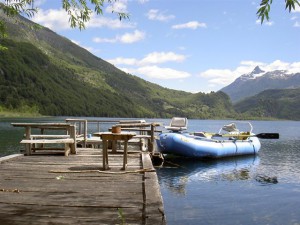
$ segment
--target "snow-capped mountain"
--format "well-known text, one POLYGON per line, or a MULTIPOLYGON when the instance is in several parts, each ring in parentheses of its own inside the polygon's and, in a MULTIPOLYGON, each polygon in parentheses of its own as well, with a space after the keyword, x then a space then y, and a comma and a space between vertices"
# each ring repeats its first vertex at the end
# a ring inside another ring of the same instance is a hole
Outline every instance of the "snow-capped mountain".
POLYGON ((242 75, 229 85, 219 90, 222 91, 229 95, 231 99, 234 103, 247 97, 255 95, 265 90, 270 89, 289 89, 296 88, 300 87, 300 73, 290 73, 285 70, 278 70, 267 72, 256 66, 252 72, 242 75))

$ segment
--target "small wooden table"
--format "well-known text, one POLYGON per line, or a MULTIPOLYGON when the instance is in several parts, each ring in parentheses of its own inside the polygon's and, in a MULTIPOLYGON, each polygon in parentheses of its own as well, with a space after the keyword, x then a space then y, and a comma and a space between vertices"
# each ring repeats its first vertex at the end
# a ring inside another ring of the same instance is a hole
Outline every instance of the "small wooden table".
MULTIPOLYGON (((109 169, 108 156, 108 141, 124 141, 124 146, 123 161, 123 165, 122 169, 125 170, 127 166, 127 150, 128 140, 129 140, 136 135, 136 133, 130 132, 113 133, 111 132, 97 132, 99 133, 94 133, 95 136, 99 136, 102 140, 103 146, 103 170, 105 170, 109 169)), ((116 152, 115 148, 114 150, 113 148, 113 152, 116 152)), ((117 146, 115 145, 114 145, 112 146, 117 146)))

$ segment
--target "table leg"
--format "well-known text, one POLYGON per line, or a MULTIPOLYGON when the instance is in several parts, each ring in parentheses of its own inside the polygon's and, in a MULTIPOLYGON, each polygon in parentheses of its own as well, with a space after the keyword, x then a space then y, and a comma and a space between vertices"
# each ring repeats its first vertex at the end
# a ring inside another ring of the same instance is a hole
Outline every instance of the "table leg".
POLYGON ((102 151, 103 157, 103 170, 105 170, 109 169, 108 158, 108 149, 107 151, 108 145, 107 140, 102 140, 103 146, 103 153, 102 151))
POLYGON ((117 153, 117 141, 116 140, 112 140, 112 152, 113 154, 117 153))
POLYGON ((108 149, 106 144, 106 151, 105 155, 106 159, 106 169, 109 170, 110 169, 108 159, 108 149))
POLYGON ((125 140, 124 144, 124 148, 123 163, 123 168, 121 169, 126 170, 127 166, 127 148, 128 142, 129 141, 125 140))

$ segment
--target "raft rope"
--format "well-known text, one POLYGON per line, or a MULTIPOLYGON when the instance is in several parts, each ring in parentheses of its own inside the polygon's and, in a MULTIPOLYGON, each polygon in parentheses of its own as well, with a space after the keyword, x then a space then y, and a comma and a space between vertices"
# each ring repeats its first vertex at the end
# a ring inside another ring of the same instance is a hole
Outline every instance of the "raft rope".
POLYGON ((92 173, 94 172, 106 174, 120 174, 137 173, 154 172, 157 170, 150 168, 146 169, 148 168, 144 169, 131 171, 125 171, 117 172, 109 171, 93 170, 50 170, 49 173, 92 173))

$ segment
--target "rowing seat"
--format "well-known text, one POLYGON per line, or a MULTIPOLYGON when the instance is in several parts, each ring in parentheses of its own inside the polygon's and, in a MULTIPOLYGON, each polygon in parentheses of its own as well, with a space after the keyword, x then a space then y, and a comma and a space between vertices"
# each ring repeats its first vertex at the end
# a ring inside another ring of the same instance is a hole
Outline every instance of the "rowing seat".
POLYGON ((187 130, 187 126, 188 122, 187 118, 177 117, 173 117, 171 121, 169 126, 165 126, 166 129, 174 132, 178 132, 180 131, 187 130))

